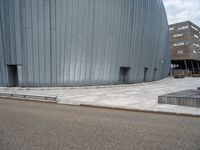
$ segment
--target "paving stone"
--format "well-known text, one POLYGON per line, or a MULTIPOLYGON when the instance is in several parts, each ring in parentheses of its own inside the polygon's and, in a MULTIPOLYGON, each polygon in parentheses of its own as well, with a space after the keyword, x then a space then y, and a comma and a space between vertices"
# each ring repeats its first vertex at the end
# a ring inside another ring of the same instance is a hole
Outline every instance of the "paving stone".
MULTIPOLYGON (((200 84, 200 78, 186 78, 182 79, 166 78, 166 79, 159 81, 147 83, 142 83, 123 85, 98 86, 86 87, 78 87, 74 88, 68 87, 53 87, 47 88, 49 87, 41 88, 20 88, 18 87, 14 88, 10 88, 0 87, 0 92, 5 92, 5 91, 14 93, 46 95, 49 96, 56 96, 59 103, 64 104, 75 104, 73 105, 87 104, 97 106, 109 107, 134 109, 143 110, 158 111, 165 112, 182 113, 189 114, 200 115, 200 108, 182 106, 178 105, 162 104, 158 104, 158 96, 170 93, 173 93, 190 89, 197 89, 200 84)), ((187 101, 182 101, 183 105, 186 105, 187 101)))

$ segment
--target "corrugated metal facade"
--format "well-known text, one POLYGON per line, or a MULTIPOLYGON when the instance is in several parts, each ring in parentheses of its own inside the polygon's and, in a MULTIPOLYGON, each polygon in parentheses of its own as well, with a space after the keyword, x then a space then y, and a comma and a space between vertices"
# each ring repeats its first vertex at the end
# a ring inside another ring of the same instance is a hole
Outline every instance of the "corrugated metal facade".
POLYGON ((8 65, 17 65, 19 86, 71 86, 88 85, 111 84, 116 84, 120 83, 119 78, 120 67, 129 67, 129 83, 139 82, 143 82, 144 74, 144 67, 148 68, 146 79, 148 81, 162 79, 168 75, 170 64, 170 55, 168 45, 168 26, 165 11, 162 0, 0 0, 0 85, 5 86, 9 85, 9 76, 8 65), (157 69, 156 76, 154 70, 157 69))

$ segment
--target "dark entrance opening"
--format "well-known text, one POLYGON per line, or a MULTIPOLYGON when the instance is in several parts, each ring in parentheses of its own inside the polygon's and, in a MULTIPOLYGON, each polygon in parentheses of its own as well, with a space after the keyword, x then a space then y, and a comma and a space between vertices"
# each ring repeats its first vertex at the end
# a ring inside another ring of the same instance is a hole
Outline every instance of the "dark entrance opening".
POLYGON ((154 71, 153 77, 153 81, 157 80, 156 79, 157 68, 155 68, 154 71))
POLYGON ((18 76, 18 72, 17 65, 7 65, 8 77, 8 86, 18 86, 18 81, 19 83, 18 76))
POLYGON ((143 82, 147 82, 147 74, 148 68, 146 66, 144 69, 144 73, 143 82))
POLYGON ((120 72, 119 79, 120 83, 124 84, 128 84, 129 82, 129 77, 130 67, 120 67, 120 72))

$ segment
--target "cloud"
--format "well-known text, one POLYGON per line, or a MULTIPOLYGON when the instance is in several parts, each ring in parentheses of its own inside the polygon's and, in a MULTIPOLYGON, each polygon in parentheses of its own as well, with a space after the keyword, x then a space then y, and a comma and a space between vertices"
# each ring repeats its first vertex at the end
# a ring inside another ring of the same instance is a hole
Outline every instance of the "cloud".
POLYGON ((169 24, 171 24, 183 21, 191 21, 196 24, 200 26, 200 0, 163 0, 166 8, 168 19, 169 24))

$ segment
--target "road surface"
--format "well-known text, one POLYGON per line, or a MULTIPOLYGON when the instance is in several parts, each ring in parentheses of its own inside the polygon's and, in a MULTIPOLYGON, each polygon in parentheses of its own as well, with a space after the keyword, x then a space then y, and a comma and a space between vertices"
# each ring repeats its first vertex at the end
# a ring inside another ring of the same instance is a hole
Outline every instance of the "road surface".
POLYGON ((135 112, 81 107, 34 102, 4 99, 0 99, 0 150, 130 150, 157 150, 161 149, 172 150, 200 150, 200 118, 166 115, 135 112))

